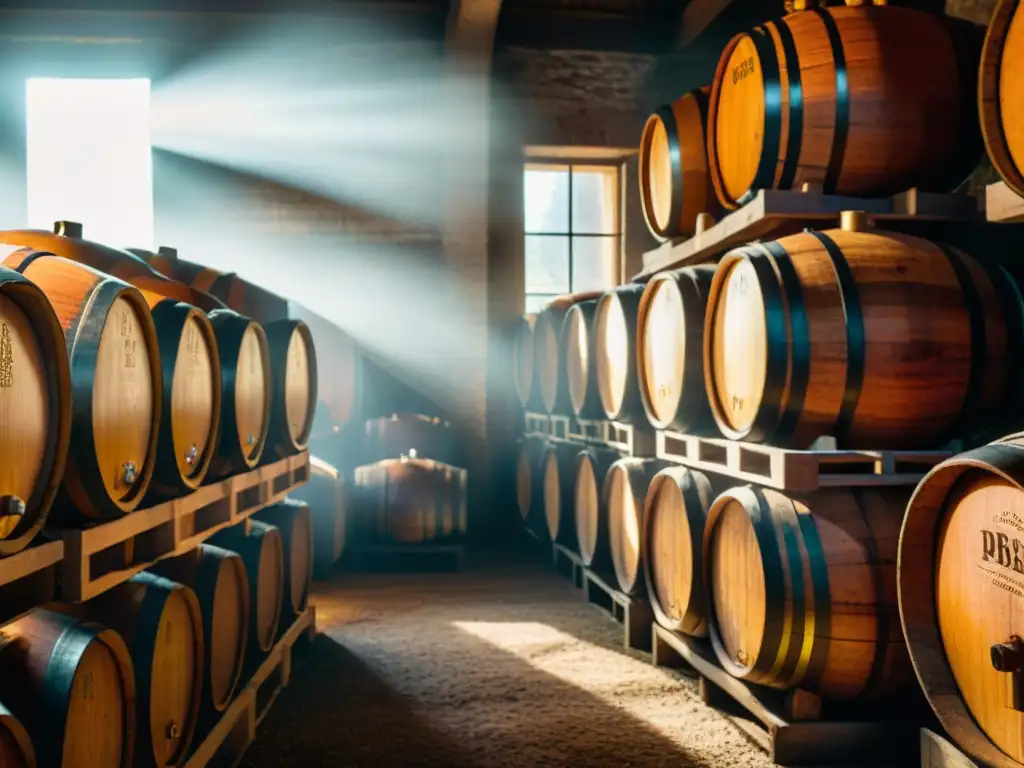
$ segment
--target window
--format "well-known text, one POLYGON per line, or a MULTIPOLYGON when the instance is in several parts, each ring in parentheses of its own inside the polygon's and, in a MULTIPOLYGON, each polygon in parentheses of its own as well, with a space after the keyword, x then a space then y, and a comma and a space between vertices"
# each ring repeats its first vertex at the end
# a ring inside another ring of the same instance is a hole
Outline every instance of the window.
POLYGON ((537 312, 554 297, 571 292, 609 289, 620 282, 621 272, 620 186, 618 165, 531 162, 526 165, 524 179, 526 286, 526 313, 537 312))
POLYGON ((150 123, 150 81, 145 79, 67 79, 31 78, 26 81, 28 225, 49 230, 55 220, 73 220, 83 224, 86 238, 119 247, 153 247, 154 225, 150 123))

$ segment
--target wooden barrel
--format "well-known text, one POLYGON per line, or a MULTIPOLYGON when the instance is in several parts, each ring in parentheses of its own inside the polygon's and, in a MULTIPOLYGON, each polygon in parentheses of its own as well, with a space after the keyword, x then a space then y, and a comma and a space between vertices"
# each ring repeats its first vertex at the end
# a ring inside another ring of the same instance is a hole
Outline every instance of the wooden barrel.
POLYGON ((517 458, 516 477, 516 492, 518 509, 525 525, 536 533, 547 532, 544 505, 544 470, 549 442, 540 436, 531 436, 522 440, 517 458))
POLYGON ((364 443, 366 464, 389 459, 397 459, 403 456, 428 459, 451 465, 455 464, 455 446, 450 423, 442 418, 409 413, 397 413, 366 421, 364 443))
POLYGON ((705 86, 661 107, 648 118, 641 135, 639 157, 639 177, 642 211, 649 230, 659 240, 687 237, 695 233, 697 215, 706 213, 716 218, 722 213, 712 185, 708 167, 706 133, 710 86, 705 86))
POLYGON ((650 483, 656 473, 666 466, 666 462, 657 459, 623 458, 613 463, 606 474, 602 493, 607 506, 608 542, 613 569, 620 588, 626 595, 646 595, 646 587, 642 560, 641 537, 646 499, 650 483))
POLYGON ((424 459, 405 459, 387 460, 355 468, 355 489, 357 504, 355 534, 360 544, 383 545, 394 544, 441 543, 460 540, 466 531, 465 508, 465 470, 424 459))
POLYGON ((828 489, 797 500, 770 489, 745 486, 724 491, 709 508, 702 544, 702 567, 712 645, 719 660, 730 674, 750 682, 784 689, 799 688, 833 699, 889 700, 897 697, 913 679, 897 616, 895 561, 899 527, 909 490, 901 488, 828 489))
POLYGON ((1024 197, 1024 137, 1016 127, 1021 124, 1022 106, 1016 95, 1020 92, 1021 80, 1020 70, 1014 62, 1020 63, 1024 46, 1024 29, 1019 18, 1020 10, 1017 0, 998 0, 990 18, 981 54, 978 86, 981 130, 988 156, 993 166, 1011 190, 1024 197))
POLYGON ((276 527, 257 521, 251 521, 248 525, 235 526, 222 530, 208 540, 209 544, 237 553, 245 564, 249 593, 249 616, 246 647, 246 668, 251 671, 258 665, 273 648, 281 621, 284 592, 285 567, 283 543, 281 533, 276 527))
POLYGON ((0 768, 36 768, 37 764, 34 746, 28 733, 23 724, 7 710, 4 706, 0 703, 0 768))
POLYGON ((294 499, 286 499, 262 510, 255 516, 259 521, 278 528, 281 534, 284 556, 284 599, 279 634, 283 634, 307 608, 312 579, 313 557, 313 527, 310 507, 304 502, 294 499))
POLYGON ((590 447, 576 455, 573 496, 575 528, 579 553, 584 565, 605 574, 611 569, 611 556, 608 535, 608 505, 603 490, 609 468, 624 455, 621 451, 596 447, 590 447))
POLYGON ((645 288, 644 284, 630 283, 607 292, 598 300, 593 319, 594 354, 599 400, 605 418, 626 423, 645 422, 638 381, 635 346, 639 307, 645 288))
POLYGON ((45 523, 58 491, 66 465, 71 434, 72 414, 70 369, 61 326, 45 294, 26 278, 12 270, 0 267, 0 430, 0 444, 7 446, 3 468, 0 472, 0 557, 18 553, 29 544, 45 523))
POLYGON ((822 435, 832 435, 845 447, 886 448, 924 448, 968 425, 982 422, 1006 401, 1008 390, 1007 327, 1021 309, 1007 273, 949 247, 900 234, 841 230, 809 231, 772 242, 735 249, 722 257, 713 282, 706 316, 704 353, 707 395, 718 427, 729 438, 805 447, 822 435))
POLYGON ((131 657, 125 643, 117 632, 61 612, 39 608, 24 618, 5 626, 0 641, 0 700, 26 728, 33 742, 40 766, 74 766, 78 768, 132 768, 136 733, 135 680, 131 657))
POLYGON ((565 371, 565 385, 571 410, 581 419, 595 419, 603 416, 597 382, 597 369, 594 340, 592 332, 593 319, 598 300, 588 300, 574 305, 567 311, 560 334, 561 340, 562 365, 565 371))
POLYGON ((125 642, 130 652, 135 673, 137 730, 134 765, 155 768, 184 765, 197 723, 204 672, 205 642, 200 606, 195 593, 188 587, 154 574, 144 572, 136 575, 86 603, 83 608, 85 618, 115 630, 125 642))
POLYGON ((728 208, 735 208, 760 189, 800 189, 804 183, 821 184, 824 193, 868 197, 890 195, 912 187, 947 192, 962 183, 975 168, 982 151, 975 113, 976 75, 980 52, 973 25, 907 8, 866 6, 837 7, 794 13, 733 37, 721 54, 711 91, 708 121, 708 153, 710 173, 718 198, 728 208))
POLYGON ((642 514, 640 546, 644 574, 653 613, 657 622, 666 628, 704 638, 708 633, 701 568, 701 543, 706 517, 714 497, 714 489, 709 479, 702 473, 678 466, 661 469, 653 478, 648 489, 642 514))
POLYGON ((146 502, 147 506, 168 499, 179 497, 199 487, 206 476, 218 446, 223 390, 220 356, 213 327, 206 314, 194 306, 164 298, 151 308, 157 335, 163 381, 162 392, 162 417, 158 430, 156 463, 146 502))
POLYGON ((69 357, 73 416, 69 451, 62 489, 51 513, 51 521, 61 525, 118 517, 138 507, 148 489, 156 462, 158 428, 162 413, 162 371, 156 328, 144 297, 132 286, 87 267, 45 252, 18 249, 6 255, 4 264, 25 276, 42 290, 52 305, 63 330, 69 357))
POLYGON ((346 543, 348 508, 348 491, 340 471, 335 467, 317 456, 310 456, 310 479, 290 493, 289 497, 306 503, 309 507, 312 521, 314 548, 314 573, 317 578, 325 578, 342 555, 346 543))
POLYGON ((516 320, 513 332, 513 355, 512 360, 513 378, 518 400, 522 408, 529 409, 535 406, 537 399, 536 373, 534 363, 534 349, 533 328, 536 315, 527 315, 516 320))
POLYGON ((247 642, 250 607, 249 600, 249 587, 245 564, 238 554, 209 544, 203 544, 182 555, 158 561, 150 568, 150 572, 189 587, 195 594, 198 601, 204 640, 198 726, 193 743, 198 743, 214 720, 230 705, 241 676, 247 642))
POLYGON ((270 417, 267 442, 269 455, 263 460, 288 457, 305 449, 312 427, 317 400, 317 361, 312 336, 307 325, 302 321, 287 319, 263 324, 266 333, 268 357, 272 380, 270 417))
POLYGON ((1024 435, 1017 434, 953 457, 933 468, 918 485, 906 509, 899 540, 897 571, 900 617, 909 652, 922 690, 951 739, 979 764, 1005 768, 1024 766, 1024 715, 1019 706, 1017 672, 1021 652, 1019 607, 1024 597, 1024 527, 1019 510, 1024 499, 1024 435))
POLYGON ((547 413, 569 413, 571 406, 569 399, 565 375, 564 358, 561 349, 561 334, 563 321, 570 307, 580 302, 599 298, 603 292, 586 292, 562 296, 553 300, 537 315, 533 330, 534 349, 533 360, 539 397, 540 410, 547 413))
POLYGON ((75 222, 59 221, 54 224, 54 231, 40 230, 10 230, 0 231, 0 242, 12 244, 52 253, 118 278, 140 290, 152 307, 162 298, 167 298, 193 305, 205 311, 222 308, 224 304, 217 299, 158 273, 133 251, 120 249, 84 239, 82 225, 75 222))
POLYGON ((703 356, 705 315, 709 291, 715 271, 712 266, 697 266, 657 274, 647 283, 640 300, 636 328, 636 361, 638 384, 644 410, 651 425, 659 429, 669 429, 699 434, 714 434, 715 430, 707 402, 703 356))
POLYGON ((218 310, 208 314, 214 331, 222 366, 222 392, 218 446, 207 476, 211 481, 252 469, 260 462, 269 432, 272 383, 270 369, 271 365, 265 332, 259 324, 231 310, 218 310))
POLYGON ((573 495, 575 484, 575 465, 577 455, 587 447, 583 443, 552 441, 546 445, 541 462, 543 482, 542 488, 544 517, 549 538, 554 542, 560 542, 575 547, 576 543, 575 528, 575 509, 573 495))

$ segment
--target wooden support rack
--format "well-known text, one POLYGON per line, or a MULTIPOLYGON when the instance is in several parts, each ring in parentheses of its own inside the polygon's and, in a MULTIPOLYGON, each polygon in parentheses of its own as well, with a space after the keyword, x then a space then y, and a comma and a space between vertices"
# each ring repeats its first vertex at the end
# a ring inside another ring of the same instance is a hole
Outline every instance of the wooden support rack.
POLYGON ((555 570, 570 580, 574 586, 581 589, 585 586, 584 577, 584 567, 580 557, 562 544, 556 543, 552 545, 552 562, 555 570))
POLYGON ((584 593, 588 602, 598 607, 623 626, 623 643, 625 648, 634 650, 651 651, 653 614, 649 602, 644 598, 629 596, 611 586, 600 576, 589 569, 584 569, 584 593))
POLYGON ((762 190, 748 203, 683 242, 669 242, 643 255, 643 270, 634 280, 665 270, 707 262, 729 248, 759 239, 782 236, 802 229, 810 223, 828 226, 837 223, 844 211, 863 211, 873 220, 909 220, 972 221, 980 218, 976 199, 967 195, 926 193, 912 189, 889 198, 867 199, 823 194, 807 185, 804 191, 762 190))
POLYGON ((539 414, 527 412, 525 415, 525 433, 528 435, 551 435, 551 424, 550 417, 545 414, 539 414))
POLYGON ((205 768, 209 766, 221 766, 233 768, 239 764, 245 752, 255 739, 257 726, 261 723, 279 694, 290 681, 293 649, 301 638, 312 640, 316 633, 315 609, 311 605, 285 633, 255 673, 246 687, 237 696, 205 739, 195 750, 184 768, 205 768))
POLYGON ((920 734, 921 768, 982 768, 970 758, 964 754, 954 745, 942 736, 922 727, 920 734))
POLYGON ((886 485, 895 486, 916 484, 932 467, 953 454, 949 451, 794 450, 716 438, 710 438, 665 431, 656 434, 656 456, 661 459, 705 471, 779 490, 804 493, 827 487, 875 486, 886 485))
POLYGON ((733 723, 764 749, 773 761, 782 766, 863 765, 908 765, 917 756, 918 732, 916 728, 890 718, 877 722, 840 721, 822 719, 820 698, 803 690, 785 692, 748 684, 727 674, 719 665, 706 643, 668 630, 656 624, 652 628, 653 664, 671 668, 690 667, 699 675, 701 699, 708 705, 728 715, 733 723))
POLYGON ((617 449, 629 456, 642 456, 651 455, 655 449, 655 431, 649 427, 604 420, 578 420, 573 417, 560 415, 546 415, 527 413, 525 434, 546 437, 557 440, 570 440, 617 449))
POLYGON ((1005 223, 1024 222, 1024 200, 1005 185, 1002 181, 986 186, 986 212, 988 221, 1005 223))
POLYGON ((0 624, 10 621, 36 605, 56 598, 71 602, 85 601, 148 568, 157 560, 183 553, 197 546, 219 530, 243 521, 257 511, 284 498, 287 493, 309 479, 309 454, 302 453, 201 488, 187 496, 128 514, 121 518, 85 529, 46 530, 40 542, 9 558, 0 559, 0 624), (130 562, 130 566, 110 568, 111 559, 102 555, 112 550, 118 551, 121 563, 130 562), (60 569, 60 591, 54 590, 55 572, 60 569))

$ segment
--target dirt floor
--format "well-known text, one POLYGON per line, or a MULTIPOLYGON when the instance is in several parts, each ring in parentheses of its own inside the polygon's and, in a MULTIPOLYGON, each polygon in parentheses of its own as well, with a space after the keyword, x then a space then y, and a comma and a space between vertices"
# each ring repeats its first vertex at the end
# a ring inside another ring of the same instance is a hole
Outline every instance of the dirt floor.
POLYGON ((748 768, 772 765, 763 752, 749 742, 729 721, 699 702, 694 681, 652 666, 643 656, 622 650, 621 627, 587 603, 567 581, 541 565, 502 562, 472 568, 462 574, 394 575, 340 575, 316 587, 315 599, 320 635, 295 666, 291 685, 281 694, 242 763, 246 768, 314 768, 427 766, 470 767, 706 766, 748 768))

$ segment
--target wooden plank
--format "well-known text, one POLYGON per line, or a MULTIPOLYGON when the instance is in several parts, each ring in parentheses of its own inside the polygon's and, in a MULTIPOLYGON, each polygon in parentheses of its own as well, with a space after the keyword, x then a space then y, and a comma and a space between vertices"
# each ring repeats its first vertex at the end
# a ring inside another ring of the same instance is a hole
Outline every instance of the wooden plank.
POLYGON ((704 471, 784 491, 804 493, 827 487, 899 486, 916 484, 935 465, 951 456, 952 452, 939 450, 931 451, 795 450, 660 430, 656 435, 656 456, 661 459, 704 471))
POLYGON ((920 732, 921 768, 981 768, 964 754, 945 738, 927 729, 922 728, 920 732))
POLYGON ((611 586, 606 580, 589 568, 584 568, 584 593, 588 602, 598 607, 605 613, 623 626, 623 644, 626 649, 651 651, 653 614, 649 601, 642 597, 632 597, 611 586))
POLYGON ((14 555, 0 560, 0 585, 5 585, 57 564, 63 559, 65 547, 64 542, 58 540, 44 543, 37 546, 31 546, 14 555))
POLYGON ((60 530, 52 533, 61 537, 63 545, 61 599, 72 602, 87 600, 147 569, 157 560, 182 554, 192 549, 220 530, 239 523, 269 504, 278 501, 308 478, 309 453, 305 452, 201 488, 187 496, 146 509, 136 511, 119 519, 81 530, 60 530), (93 574, 94 556, 110 548, 134 540, 136 561, 131 566, 99 574, 93 574))
POLYGON ((582 561, 578 555, 563 545, 555 542, 552 546, 552 562, 554 569, 570 580, 574 586, 580 589, 584 588, 584 567, 582 561))
POLYGON ((793 691, 785 692, 751 685, 729 675, 721 668, 706 643, 653 624, 652 635, 654 663, 665 666, 689 666, 701 676, 700 690, 703 701, 728 715, 766 751, 775 763, 784 766, 829 765, 905 765, 909 753, 916 752, 918 736, 914 727, 888 719, 877 722, 820 720, 820 703, 812 693, 793 691))
POLYGON ((1008 188, 1002 181, 986 186, 986 206, 987 220, 991 222, 998 222, 1007 223, 1024 221, 1024 199, 1008 188))
POLYGON ((976 199, 965 195, 943 195, 927 194, 912 190, 890 198, 869 199, 821 194, 815 191, 761 190, 749 203, 723 217, 718 223, 682 242, 669 242, 643 255, 643 271, 633 279, 639 279, 663 270, 707 262, 734 246, 801 228, 809 223, 830 224, 838 223, 844 211, 862 211, 869 214, 869 220, 938 220, 971 221, 979 219, 976 199))

